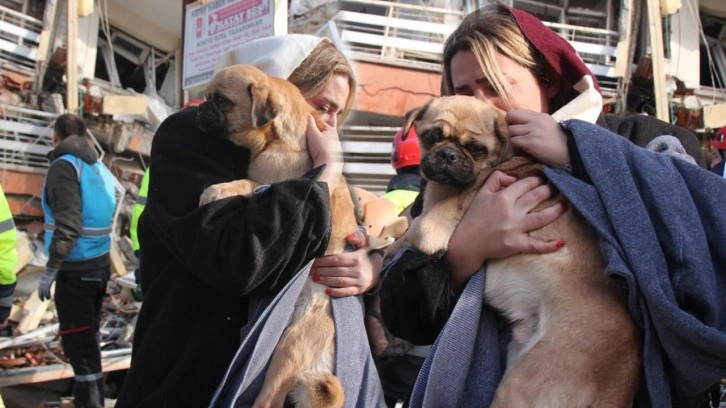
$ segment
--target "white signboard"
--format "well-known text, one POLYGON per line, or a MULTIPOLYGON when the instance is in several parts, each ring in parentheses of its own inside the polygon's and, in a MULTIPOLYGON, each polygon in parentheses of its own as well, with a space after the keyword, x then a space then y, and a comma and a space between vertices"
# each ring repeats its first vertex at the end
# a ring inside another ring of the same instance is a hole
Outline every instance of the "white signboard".
MULTIPOLYGON (((215 0, 203 4, 199 3, 194 3, 188 6, 185 13, 185 35, 183 47, 183 70, 182 87, 185 89, 206 83, 213 75, 217 60, 227 51, 245 42, 255 39, 275 35, 275 13, 276 5, 274 0, 215 0)), ((286 4, 283 4, 284 10, 277 10, 286 23, 286 4)))

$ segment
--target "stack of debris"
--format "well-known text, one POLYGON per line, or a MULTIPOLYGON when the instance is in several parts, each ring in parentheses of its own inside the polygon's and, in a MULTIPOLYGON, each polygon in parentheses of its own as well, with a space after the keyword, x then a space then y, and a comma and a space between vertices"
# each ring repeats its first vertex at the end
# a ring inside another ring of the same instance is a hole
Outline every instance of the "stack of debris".
MULTIPOLYGON (((41 302, 36 291, 38 281, 44 270, 43 264, 42 243, 36 240, 29 240, 26 232, 18 232, 21 239, 19 253, 25 254, 19 266, 18 281, 9 326, 0 335, 0 387, 40 382, 72 377, 73 373, 63 352, 58 333, 57 316, 53 300, 41 302)), ((128 368, 130 362, 131 344, 137 314, 140 308, 140 301, 135 291, 136 287, 134 272, 135 262, 128 238, 123 237, 115 242, 112 260, 112 276, 109 282, 103 305, 100 332, 104 372, 128 368)))

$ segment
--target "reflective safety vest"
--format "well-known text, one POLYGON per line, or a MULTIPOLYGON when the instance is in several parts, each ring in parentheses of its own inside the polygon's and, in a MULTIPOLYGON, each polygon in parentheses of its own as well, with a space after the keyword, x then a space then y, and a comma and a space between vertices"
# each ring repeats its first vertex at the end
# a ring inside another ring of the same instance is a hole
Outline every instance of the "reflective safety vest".
POLYGON ((150 167, 147 167, 143 177, 138 195, 135 203, 132 209, 132 213, 130 227, 130 234, 132 242, 132 248, 135 252, 140 248, 137 231, 139 218, 145 208, 148 192, 150 167))
POLYGON ((418 191, 407 190, 403 189, 395 189, 397 190, 392 190, 384 194, 383 196, 389 199, 393 203, 395 207, 396 213, 400 215, 405 209, 412 205, 419 193, 418 191))
MULTIPOLYGON (((51 166, 59 160, 65 160, 72 164, 76 170, 80 185, 81 197, 82 230, 74 246, 66 260, 71 261, 79 261, 91 259, 110 252, 112 222, 116 203, 114 177, 108 169, 99 161, 93 164, 88 164, 81 159, 70 154, 66 154, 53 161, 51 166)), ((45 217, 45 252, 48 253, 55 228, 54 218, 48 204, 44 185, 43 189, 42 204, 45 217)))
POLYGON ((14 284, 17 279, 14 270, 18 263, 17 242, 17 232, 9 205, 1 186, 0 187, 0 285, 14 284))

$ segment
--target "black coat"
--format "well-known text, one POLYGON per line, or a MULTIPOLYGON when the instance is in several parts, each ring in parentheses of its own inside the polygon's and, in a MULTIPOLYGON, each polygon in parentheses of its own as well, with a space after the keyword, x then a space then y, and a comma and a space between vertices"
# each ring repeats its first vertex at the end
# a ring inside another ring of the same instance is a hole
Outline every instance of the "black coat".
MULTIPOLYGON (((432 344, 446 322, 457 301, 457 295, 449 288, 450 272, 448 263, 441 253, 431 257, 417 251, 409 251, 389 265, 384 266, 382 284, 380 293, 382 317, 388 329, 396 336, 418 344, 432 344)), ((630 140, 635 144, 643 147, 657 136, 668 135, 677 137, 688 154, 692 156, 701 167, 705 167, 705 161, 701 153, 697 137, 691 132, 651 117, 639 115, 625 116, 606 115, 599 118, 596 124, 630 140)), ((587 179, 587 174, 574 146, 570 146, 570 151, 574 173, 578 178, 587 179)), ((413 216, 419 215, 424 194, 419 194, 413 208, 416 212, 411 211, 413 216)))
POLYGON ((240 330, 248 320, 252 302, 281 288, 307 261, 324 253, 330 234, 330 204, 326 184, 314 181, 319 169, 302 178, 279 183, 251 197, 231 197, 198 208, 198 200, 204 189, 213 184, 246 178, 250 152, 216 135, 203 133, 194 122, 197 108, 173 114, 162 123, 155 135, 152 147, 150 180, 147 205, 140 219, 139 234, 142 255, 141 280, 144 298, 135 332, 131 366, 116 407, 206 407, 240 343, 240 330))

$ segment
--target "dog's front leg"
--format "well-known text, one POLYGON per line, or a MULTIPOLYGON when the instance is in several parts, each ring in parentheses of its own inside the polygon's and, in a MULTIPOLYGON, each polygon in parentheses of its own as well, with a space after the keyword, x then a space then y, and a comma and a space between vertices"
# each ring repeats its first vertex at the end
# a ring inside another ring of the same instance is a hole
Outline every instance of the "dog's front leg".
POLYGON ((474 194, 467 192, 460 195, 452 196, 438 202, 429 208, 424 208, 424 214, 414 221, 410 228, 413 230, 411 234, 406 234, 409 238, 412 245, 427 255, 433 255, 441 251, 446 251, 448 247, 448 243, 455 230, 462 218, 474 194))
POLYGON ((251 180, 245 179, 243 180, 238 180, 226 183, 221 183, 210 186, 204 190, 200 197, 199 204, 200 207, 211 202, 234 196, 250 196, 254 190, 259 185, 251 180))

